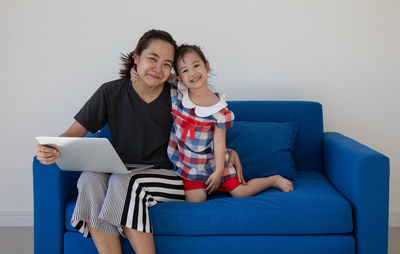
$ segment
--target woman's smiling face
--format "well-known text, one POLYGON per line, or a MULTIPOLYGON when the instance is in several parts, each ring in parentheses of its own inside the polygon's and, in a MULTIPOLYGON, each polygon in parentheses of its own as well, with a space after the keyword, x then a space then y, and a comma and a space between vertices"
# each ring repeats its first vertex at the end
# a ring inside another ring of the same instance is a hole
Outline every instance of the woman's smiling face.
POLYGON ((174 47, 169 43, 162 40, 156 39, 151 41, 148 47, 144 50, 140 56, 134 54, 134 60, 137 67, 137 72, 140 80, 149 86, 154 87, 163 84, 167 79, 170 75, 174 58, 174 47))

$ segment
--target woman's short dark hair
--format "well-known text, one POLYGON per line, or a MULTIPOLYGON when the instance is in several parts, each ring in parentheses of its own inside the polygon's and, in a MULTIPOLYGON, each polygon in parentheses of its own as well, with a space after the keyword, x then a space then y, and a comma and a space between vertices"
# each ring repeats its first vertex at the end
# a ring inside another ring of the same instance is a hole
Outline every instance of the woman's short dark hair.
POLYGON ((170 43, 174 48, 174 53, 176 52, 177 46, 176 42, 171 35, 167 32, 159 30, 152 29, 143 34, 141 38, 140 38, 134 51, 133 51, 128 54, 122 54, 121 58, 122 62, 122 67, 119 73, 120 77, 125 78, 130 78, 130 72, 133 67, 136 68, 133 57, 134 53, 135 53, 139 56, 142 54, 143 50, 147 49, 152 41, 153 40, 161 40, 170 43))

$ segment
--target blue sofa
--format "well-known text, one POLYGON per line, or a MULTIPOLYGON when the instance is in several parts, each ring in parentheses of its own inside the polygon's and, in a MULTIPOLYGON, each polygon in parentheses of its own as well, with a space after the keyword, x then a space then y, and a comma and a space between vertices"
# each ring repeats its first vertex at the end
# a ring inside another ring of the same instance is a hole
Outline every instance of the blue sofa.
MULTIPOLYGON (((275 122, 295 121, 300 124, 293 154, 298 177, 293 181, 295 190, 287 194, 272 188, 253 197, 243 198, 233 198, 223 195, 215 195, 208 201, 201 203, 174 202, 158 204, 150 209, 157 252, 162 254, 199 253, 278 253, 370 254, 387 253, 388 220, 389 158, 341 134, 332 132, 323 133, 322 105, 316 102, 294 101, 233 101, 228 104, 239 121, 275 122)), ((55 164, 47 166, 43 165, 34 158, 33 165, 34 197, 34 250, 35 254, 78 253, 96 253, 95 247, 91 239, 83 238, 69 223, 75 203, 77 191, 76 182, 80 173, 60 171, 55 164)), ((121 239, 124 253, 134 253, 127 240, 121 239)), ((109 137, 107 126, 93 136, 109 137)))

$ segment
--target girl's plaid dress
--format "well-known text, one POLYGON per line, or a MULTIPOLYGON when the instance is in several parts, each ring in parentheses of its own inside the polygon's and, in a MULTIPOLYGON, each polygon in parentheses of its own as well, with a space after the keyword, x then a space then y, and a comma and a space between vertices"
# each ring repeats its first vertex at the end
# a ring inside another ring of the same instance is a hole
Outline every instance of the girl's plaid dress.
MULTIPOLYGON (((175 172, 182 177, 194 181, 205 182, 208 178, 215 170, 215 163, 213 147, 213 138, 215 126, 219 128, 229 128, 233 125, 234 116, 233 112, 227 109, 227 104, 222 96, 215 94, 221 99, 218 103, 210 107, 204 107, 196 106, 189 98, 187 88, 180 84, 173 83, 171 89, 172 115, 174 122, 171 131, 170 139, 167 152, 170 159, 174 165, 175 172)), ((228 160, 229 156, 226 150, 225 155, 225 167, 221 179, 221 183, 237 175, 234 167, 228 167, 228 160)))

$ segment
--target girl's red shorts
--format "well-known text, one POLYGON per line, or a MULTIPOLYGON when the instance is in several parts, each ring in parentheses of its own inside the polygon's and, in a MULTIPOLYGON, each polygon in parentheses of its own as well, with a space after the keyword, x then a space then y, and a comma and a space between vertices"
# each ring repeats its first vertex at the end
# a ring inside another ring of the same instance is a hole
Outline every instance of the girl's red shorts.
MULTIPOLYGON (((230 192, 241 184, 239 181, 237 176, 231 178, 226 181, 222 182, 216 191, 221 192, 230 192)), ((187 191, 197 189, 206 189, 207 185, 206 184, 202 182, 189 180, 184 178, 182 178, 184 186, 184 189, 187 191)))

